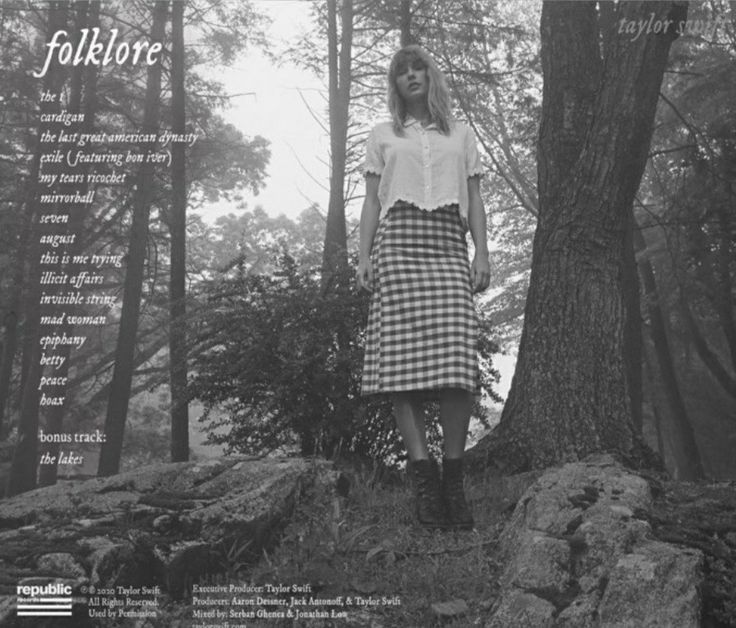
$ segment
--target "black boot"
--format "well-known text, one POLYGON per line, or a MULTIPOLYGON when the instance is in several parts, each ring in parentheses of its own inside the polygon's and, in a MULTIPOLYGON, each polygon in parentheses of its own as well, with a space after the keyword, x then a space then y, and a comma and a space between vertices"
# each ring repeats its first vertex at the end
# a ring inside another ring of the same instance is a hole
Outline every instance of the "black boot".
POLYGON ((435 461, 430 459, 422 459, 411 462, 414 480, 416 500, 417 517, 420 524, 428 528, 441 528, 446 527, 447 522, 443 507, 442 498, 440 492, 440 483, 438 470, 435 461))
POLYGON ((471 530, 474 525, 473 517, 465 498, 463 482, 464 476, 462 458, 450 459, 443 457, 442 496, 446 507, 449 527, 464 530, 471 530))

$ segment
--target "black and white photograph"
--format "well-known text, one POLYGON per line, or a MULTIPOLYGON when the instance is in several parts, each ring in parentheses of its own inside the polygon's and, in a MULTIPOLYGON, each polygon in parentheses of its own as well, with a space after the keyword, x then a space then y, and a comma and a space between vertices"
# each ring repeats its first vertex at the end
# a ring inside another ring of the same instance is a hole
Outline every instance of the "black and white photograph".
POLYGON ((736 626, 736 1, 717 0, 0 0, 0 627, 31 628, 729 628, 736 626))

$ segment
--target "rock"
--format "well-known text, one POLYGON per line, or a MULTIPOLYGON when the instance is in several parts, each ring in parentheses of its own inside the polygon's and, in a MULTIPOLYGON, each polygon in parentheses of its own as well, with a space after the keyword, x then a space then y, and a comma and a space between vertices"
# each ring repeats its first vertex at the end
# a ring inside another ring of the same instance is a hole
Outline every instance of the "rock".
POLYGON ((446 602, 439 602, 431 604, 431 609, 435 615, 441 618, 446 618, 450 619, 464 614, 468 612, 469 608, 464 599, 454 599, 446 602))
POLYGON ((485 628, 551 628, 554 624, 555 606, 535 595, 524 592, 518 589, 514 589, 502 597, 494 612, 490 621, 486 624, 485 628))
POLYGON ((49 572, 72 578, 83 578, 87 575, 84 569, 70 553, 51 553, 39 557, 37 564, 38 571, 49 572))
POLYGON ((0 626, 11 625, 15 618, 16 612, 16 596, 7 595, 5 596, 0 596, 0 626))
MULTIPOLYGON (((219 571, 210 567, 216 559, 209 544, 199 541, 182 541, 172 543, 167 546, 159 546, 154 549, 154 556, 156 560, 156 570, 161 576, 163 583, 163 588, 176 598, 180 598, 184 596, 192 582, 196 581, 199 574, 219 571)), ((227 571, 228 565, 222 562, 221 571, 227 571)))
POLYGON ((597 591, 576 596, 574 600, 558 614, 554 624, 556 628, 589 628, 591 620, 597 609, 600 599, 600 593, 597 591))
POLYGON ((632 553, 621 556, 611 571, 605 593, 598 607, 599 625, 605 627, 628 625, 645 628, 659 626, 699 626, 700 608, 698 590, 693 581, 701 577, 703 558, 699 551, 679 548, 665 543, 653 541, 641 545, 632 553))
POLYGON ((224 457, 215 460, 154 465, 107 478, 59 483, 4 500, 0 512, 0 587, 0 595, 13 595, 14 589, 10 584, 37 573, 100 587, 124 585, 133 586, 159 585, 175 599, 184 596, 189 585, 201 577, 240 570, 277 542, 280 531, 285 527, 296 503, 305 490, 335 491, 338 476, 330 462, 292 458, 254 460, 241 457, 224 457))
POLYGON ((500 547, 505 566, 500 582, 500 596, 487 625, 492 628, 510 626, 572 628, 627 626, 637 627, 662 626, 695 627, 700 613, 699 587, 702 580, 703 556, 698 551, 662 543, 653 538, 649 524, 640 517, 652 508, 652 497, 647 480, 620 466, 611 456, 599 455, 546 472, 521 498, 501 536, 500 547))
MULTIPOLYGON (((114 542, 105 538, 97 537, 98 547, 87 556, 87 562, 89 566, 89 582, 96 587, 105 587, 109 584, 121 584, 138 586, 153 584, 152 576, 153 570, 146 570, 145 559, 139 565, 132 543, 125 541, 114 542)), ((82 551, 89 546, 83 539, 79 544, 82 551)))

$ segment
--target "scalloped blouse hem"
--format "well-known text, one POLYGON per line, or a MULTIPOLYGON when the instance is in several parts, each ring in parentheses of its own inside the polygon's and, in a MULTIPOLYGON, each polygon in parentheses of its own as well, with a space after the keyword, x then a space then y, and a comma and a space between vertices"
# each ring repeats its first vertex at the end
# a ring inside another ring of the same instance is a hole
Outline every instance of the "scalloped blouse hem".
POLYGON ((434 203, 430 206, 418 201, 412 199, 401 197, 397 197, 387 204, 388 206, 386 211, 395 205, 395 204, 400 202, 410 204, 424 211, 433 211, 449 205, 458 205, 460 200, 456 198, 440 199, 435 205, 434 203))
POLYGON ((380 217, 381 220, 385 218, 391 208, 398 203, 406 203, 426 212, 431 212, 452 205, 457 205, 462 225, 466 231, 468 227, 467 207, 464 211, 457 198, 440 199, 437 203, 429 206, 422 202, 401 197, 390 200, 385 209, 382 209, 380 217))

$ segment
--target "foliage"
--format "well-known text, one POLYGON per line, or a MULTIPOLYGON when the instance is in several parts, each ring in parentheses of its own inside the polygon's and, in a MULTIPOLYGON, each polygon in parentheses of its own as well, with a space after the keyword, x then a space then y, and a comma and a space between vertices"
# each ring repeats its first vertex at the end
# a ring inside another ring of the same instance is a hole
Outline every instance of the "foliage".
MULTIPOLYGON (((321 293, 316 273, 298 270, 291 256, 283 254, 273 275, 244 273, 215 285, 208 299, 213 314, 198 329, 198 337, 205 339, 210 348, 193 363, 192 396, 200 399, 210 408, 218 404, 230 414, 231 431, 223 435, 211 434, 212 442, 226 442, 231 450, 254 453, 298 443, 303 454, 334 455, 339 448, 353 449, 360 438, 359 422, 363 419, 380 432, 381 423, 388 418, 387 406, 379 404, 363 415, 356 406, 359 390, 356 366, 361 358, 360 335, 366 311, 365 296, 346 290, 321 293)), ((387 445, 379 439, 372 444, 379 450, 387 445)), ((218 428, 222 421, 212 421, 210 429, 218 428)))
POLYGON ((444 618, 441 625, 460 627, 481 624, 495 595, 501 566, 495 551, 500 528, 509 514, 508 502, 497 481, 473 479, 468 482, 468 494, 474 503, 474 511, 478 524, 475 531, 454 533, 425 531, 415 527, 411 491, 404 478, 391 485, 374 482, 374 468, 346 471, 351 477, 351 491, 346 499, 337 499, 308 493, 301 501, 277 548, 263 558, 248 575, 251 583, 275 582, 310 583, 322 599, 343 596, 398 599, 398 603, 367 607, 365 614, 359 614, 360 607, 353 607, 348 615, 366 624, 393 626, 438 626, 431 605, 461 598, 467 602, 468 610, 462 615, 444 618))
POLYGON ((170 449, 170 427, 167 421, 168 392, 159 391, 158 393, 142 392, 131 399, 128 417, 129 428, 125 431, 122 455, 121 470, 125 471, 156 463, 167 459, 170 449))
MULTIPOLYGON (((343 277, 326 290, 320 286, 318 270, 297 265, 290 255, 283 253, 277 257, 273 274, 243 273, 215 282, 208 296, 208 313, 198 325, 197 334, 202 344, 192 365, 191 396, 203 401, 208 409, 202 420, 208 422, 211 442, 226 443, 230 451, 257 454, 281 447, 298 448, 303 455, 319 454, 331 458, 342 455, 363 456, 394 462, 402 453, 401 441, 391 418, 391 406, 386 398, 375 396, 361 398, 360 390, 368 296, 355 290, 350 279, 343 277), (215 419, 210 411, 214 408, 225 411, 227 418, 215 419), (223 426, 231 428, 226 433, 216 431, 223 426)), ((495 399, 491 386, 497 375, 490 366, 491 354, 498 349, 487 337, 480 346, 485 366, 483 380, 485 391, 495 399)), ((436 422, 431 420, 430 439, 436 449, 439 438, 436 422)), ((475 411, 482 421, 487 417, 479 405, 475 411)), ((436 407, 429 411, 436 416, 436 407)))
POLYGON ((315 207, 305 209, 294 220, 282 214, 273 218, 258 205, 252 210, 243 205, 238 213, 229 213, 216 219, 212 225, 208 225, 198 216, 191 217, 189 227, 189 275, 198 282, 222 273, 234 276, 239 268, 250 274, 272 273, 274 257, 272 253, 275 247, 287 250, 299 266, 317 267, 320 263, 322 243, 324 236, 325 222, 315 207))

